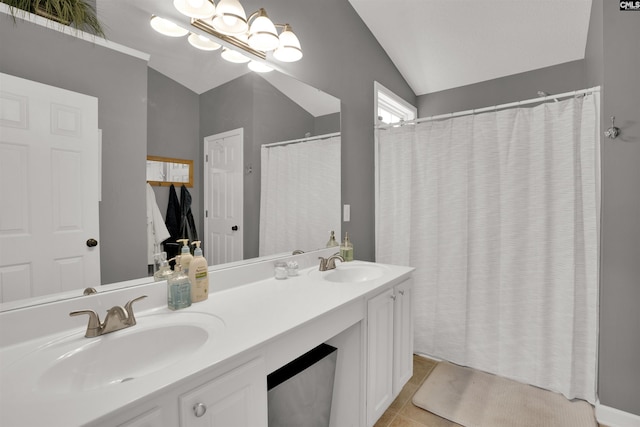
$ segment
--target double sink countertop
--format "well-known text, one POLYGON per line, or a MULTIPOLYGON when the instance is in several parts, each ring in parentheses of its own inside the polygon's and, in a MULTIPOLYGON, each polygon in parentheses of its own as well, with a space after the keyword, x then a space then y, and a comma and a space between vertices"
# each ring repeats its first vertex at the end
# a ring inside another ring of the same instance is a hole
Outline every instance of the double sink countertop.
MULTIPOLYGON (((84 338, 87 317, 74 318, 73 323, 80 326, 61 329, 57 332, 20 341, 15 339, 8 345, 2 339, 0 350, 0 424, 8 426, 21 425, 51 425, 53 419, 64 425, 82 425, 135 405, 136 401, 157 394, 181 382, 197 379, 205 372, 233 367, 235 361, 255 355, 263 355, 270 344, 282 347, 297 336, 292 332, 298 330, 312 339, 314 332, 303 329, 315 322, 315 332, 326 323, 327 334, 336 332, 328 320, 342 312, 344 323, 333 326, 338 332, 364 318, 366 311, 366 300, 383 289, 406 280, 411 275, 413 268, 355 261, 338 265, 336 270, 319 272, 317 266, 301 269, 297 275, 283 280, 272 278, 259 280, 211 293, 207 300, 178 311, 171 311, 166 306, 166 282, 156 282, 138 290, 109 295, 112 300, 120 296, 122 306, 131 295, 146 294, 150 297, 134 305, 138 325, 95 338, 84 338)), ((79 309, 78 302, 63 302, 33 308, 24 313, 24 322, 47 322, 46 316, 68 316, 68 312, 79 309)), ((98 301, 99 294, 82 300, 83 308, 101 311, 110 305, 98 301)), ((9 318, 0 313, 0 328, 20 328, 16 321, 21 313, 15 313, 9 318)), ((288 361, 274 355, 265 361, 269 373, 288 361)), ((217 275, 213 271, 209 281, 216 281, 217 275)))

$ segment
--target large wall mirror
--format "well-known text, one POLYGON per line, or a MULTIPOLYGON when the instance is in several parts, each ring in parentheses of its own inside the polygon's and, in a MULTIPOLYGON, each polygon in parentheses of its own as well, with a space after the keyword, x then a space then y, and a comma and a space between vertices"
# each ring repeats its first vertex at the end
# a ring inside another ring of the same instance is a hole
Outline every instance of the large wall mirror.
MULTIPOLYGON (((14 24, 10 16, 0 12, 1 72, 97 97, 99 106, 99 124, 102 134, 100 229, 101 285, 129 281, 133 284, 147 282, 147 253, 145 219, 146 156, 193 160, 192 209, 200 238, 205 242, 212 237, 205 235, 205 207, 204 180, 211 176, 205 170, 204 146, 206 138, 243 128, 242 189, 236 189, 243 206, 243 247, 240 258, 248 262, 259 257, 286 252, 280 247, 262 250, 260 242, 263 146, 289 147, 310 142, 322 142, 340 136, 340 100, 276 71, 265 74, 250 73, 245 64, 231 64, 220 59, 220 52, 198 52, 184 40, 168 40, 152 32, 149 25, 150 14, 170 13, 172 2, 113 0, 97 0, 97 12, 105 25, 108 41, 126 47, 123 51, 109 49, 47 27, 19 20, 14 24), (126 48, 135 50, 133 56, 126 48)), ((331 175, 324 183, 340 200, 340 145, 329 161, 331 175)), ((330 232, 328 225, 305 247, 285 247, 287 252, 296 249, 308 251, 324 247, 330 232)), ((161 212, 165 214, 169 195, 167 186, 153 186, 155 197, 161 212)), ((290 211, 301 203, 273 199, 274 206, 290 211)), ((9 304, 1 304, 0 309, 19 307, 21 302, 14 301, 9 304)), ((335 217, 335 231, 340 232, 339 205, 335 217)), ((310 165, 301 160, 291 164, 303 170, 310 165)), ((247 1, 246 8, 258 8, 260 4, 247 1)), ((301 212, 297 216, 302 224, 306 215, 301 212)), ((70 295, 61 288, 60 295, 66 298, 70 295)), ((315 188, 301 188, 312 195, 315 188)), ((215 256, 207 257, 213 265, 215 256)), ((283 189, 279 192, 285 195, 290 191, 283 189)))

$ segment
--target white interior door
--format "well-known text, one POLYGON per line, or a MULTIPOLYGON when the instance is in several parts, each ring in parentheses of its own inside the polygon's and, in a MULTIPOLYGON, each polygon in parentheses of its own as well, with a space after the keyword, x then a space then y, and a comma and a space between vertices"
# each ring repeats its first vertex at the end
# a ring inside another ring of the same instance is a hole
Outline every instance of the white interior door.
POLYGON ((210 265, 214 265, 241 260, 243 259, 243 128, 223 133, 209 136, 204 139, 205 158, 204 167, 205 172, 204 193, 205 217, 205 255, 210 265))
POLYGON ((0 291, 0 301, 4 302, 93 286, 100 285, 100 263, 99 246, 90 246, 89 239, 99 240, 98 204, 99 198, 99 169, 98 102, 96 98, 0 73, 0 291))

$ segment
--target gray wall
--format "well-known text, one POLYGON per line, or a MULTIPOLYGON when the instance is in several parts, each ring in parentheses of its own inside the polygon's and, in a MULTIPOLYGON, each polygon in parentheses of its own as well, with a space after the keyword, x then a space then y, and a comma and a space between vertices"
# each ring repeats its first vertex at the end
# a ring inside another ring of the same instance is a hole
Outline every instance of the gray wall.
POLYGON ((147 120, 147 65, 145 61, 115 52, 39 26, 18 20, 15 25, 7 15, 0 14, 0 71, 27 79, 97 97, 99 101, 99 126, 102 130, 102 199, 99 210, 100 220, 101 283, 109 283, 146 275, 146 234, 145 171, 143 166, 146 158, 147 120))
POLYGON ((584 60, 579 60, 541 69, 465 86, 420 96, 417 98, 418 117, 423 117, 484 107, 534 98, 538 96, 537 91, 541 90, 551 94, 571 91, 585 88, 584 69, 584 60))
MULTIPOLYGON (((202 220, 202 204, 199 196, 202 186, 202 180, 195 177, 201 176, 202 164, 202 151, 199 134, 199 96, 194 92, 181 85, 153 69, 148 68, 148 106, 147 151, 148 155, 194 160, 194 184, 193 188, 187 188, 192 197, 192 211, 196 224, 200 224, 202 220)), ((169 187, 153 187, 157 204, 165 218, 169 195, 169 187)), ((197 226, 198 236, 202 239, 203 227, 197 226)), ((176 186, 176 192, 180 199, 180 186, 176 186)))
MULTIPOLYGON (((248 73, 230 82, 204 93, 200 97, 200 141, 208 136, 242 127, 244 131, 244 165, 251 164, 253 172, 244 176, 244 227, 243 242, 245 259, 258 256, 259 242, 259 222, 261 158, 260 147, 263 144, 301 138, 308 132, 314 133, 315 118, 257 74, 248 73)), ((202 159, 202 143, 198 143, 200 153, 198 158, 202 159)), ((204 223, 200 221, 199 230, 204 230, 204 223)), ((204 197, 201 190, 199 198, 204 197)), ((199 181, 203 179, 201 174, 199 181)))
POLYGON ((616 126, 621 127, 621 136, 613 141, 602 137, 602 198, 599 376, 599 398, 603 405, 640 415, 640 370, 637 365, 640 358, 640 230, 640 81, 640 50, 637 45, 640 38, 640 12, 619 11, 618 2, 593 0, 591 21, 586 56, 588 85, 602 84, 602 131, 610 127, 610 116, 616 116, 616 126))

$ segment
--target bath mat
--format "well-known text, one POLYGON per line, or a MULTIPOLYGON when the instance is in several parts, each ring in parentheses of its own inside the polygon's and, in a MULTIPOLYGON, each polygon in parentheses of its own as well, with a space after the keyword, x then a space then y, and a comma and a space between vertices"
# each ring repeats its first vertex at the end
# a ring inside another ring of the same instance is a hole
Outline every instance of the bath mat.
POLYGON ((469 368, 463 367, 446 362, 439 362, 412 398, 414 405, 465 427, 582 427, 597 426, 592 406, 587 402, 579 400, 569 401, 562 395, 469 368))

